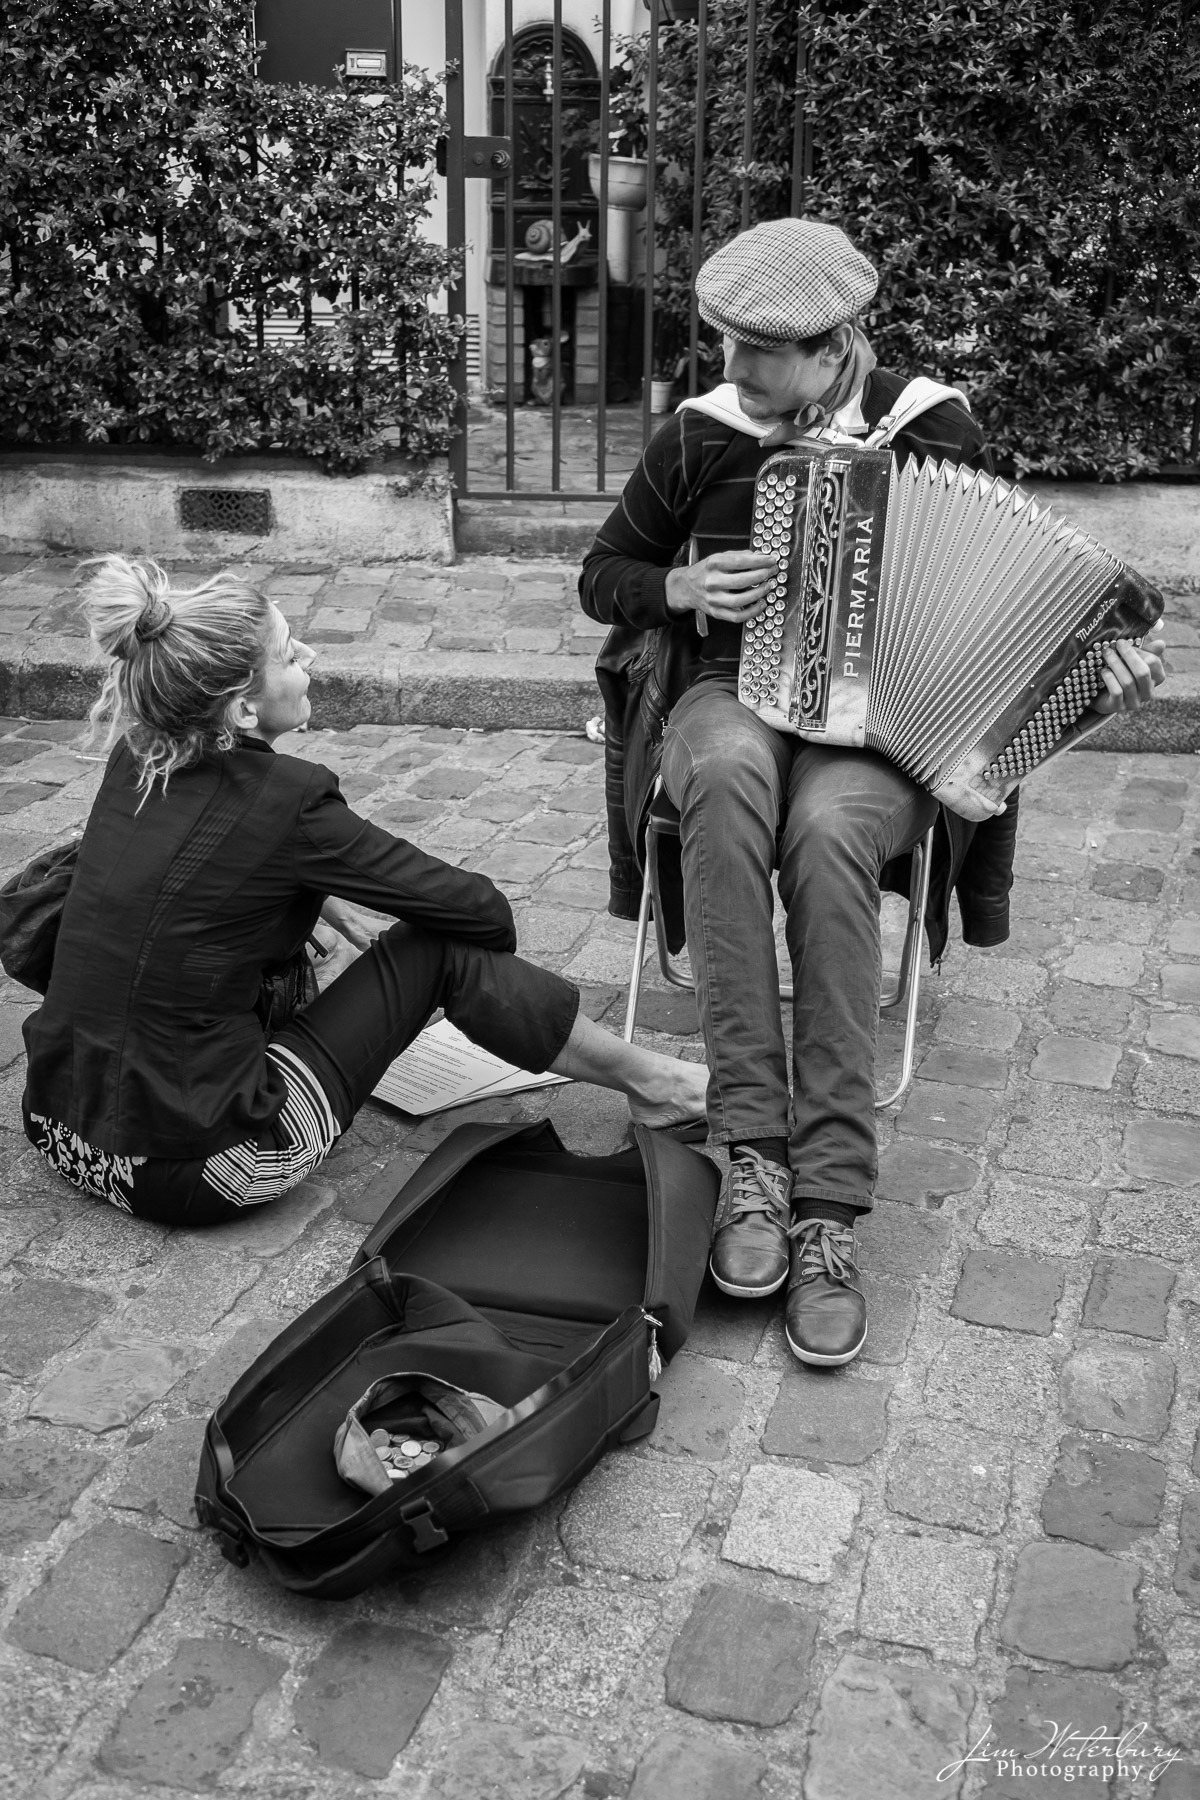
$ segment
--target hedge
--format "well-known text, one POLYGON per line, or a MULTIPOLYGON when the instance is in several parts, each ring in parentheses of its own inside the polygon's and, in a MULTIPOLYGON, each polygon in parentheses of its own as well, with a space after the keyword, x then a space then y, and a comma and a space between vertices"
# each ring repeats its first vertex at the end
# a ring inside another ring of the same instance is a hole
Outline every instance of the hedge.
POLYGON ((255 80, 244 0, 14 0, 0 29, 0 442, 19 445, 96 443, 192 446, 209 458, 261 449, 315 457, 330 469, 353 470, 388 448, 423 457, 449 444, 455 401, 447 373, 460 329, 429 307, 452 273, 447 251, 420 234, 430 200, 429 170, 444 123, 439 92, 429 74, 409 67, 401 85, 371 94, 268 86, 255 80), (290 343, 263 340, 262 320, 279 314, 298 321, 303 334, 290 343), (309 329, 315 296, 338 308, 334 327, 309 329))
MULTIPOLYGON (((741 159, 747 16, 741 0, 709 0, 703 253, 739 230, 742 176, 749 176, 754 221, 789 212, 798 33, 810 43, 805 119, 813 160, 803 211, 841 224, 881 269, 881 289, 865 323, 882 362, 902 373, 921 372, 964 385, 1000 459, 1017 472, 1119 479, 1197 460, 1200 386, 1200 11, 1194 0, 1081 3, 1077 0, 844 0, 758 0, 755 158, 747 170, 741 159)), ((661 27, 657 154, 668 166, 658 188, 656 299, 663 343, 686 346, 690 303, 697 27, 671 23, 661 27)), ((719 371, 720 351, 706 338, 706 373, 719 371)))

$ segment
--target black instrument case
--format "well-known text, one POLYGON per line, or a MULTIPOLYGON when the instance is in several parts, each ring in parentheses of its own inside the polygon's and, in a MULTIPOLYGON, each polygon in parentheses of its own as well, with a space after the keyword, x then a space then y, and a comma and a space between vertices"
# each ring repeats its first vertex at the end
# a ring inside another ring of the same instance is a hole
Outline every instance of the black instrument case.
POLYGON ((439 1553, 457 1534, 496 1516, 537 1506, 581 1478, 608 1446, 651 1431, 658 1411, 652 1375, 686 1340, 706 1264, 719 1179, 712 1161, 668 1135, 634 1127, 634 1148, 603 1158, 567 1153, 549 1121, 524 1126, 471 1124, 455 1129, 404 1186, 365 1239, 346 1278, 283 1331, 234 1386, 209 1421, 195 1497, 201 1523, 219 1531, 226 1556, 243 1565, 253 1553, 283 1586, 315 1597, 342 1598, 439 1553), (332 1452, 338 1425, 373 1382, 407 1372, 431 1376, 499 1402, 506 1410, 490 1426, 381 1495, 369 1496, 341 1478, 332 1452))

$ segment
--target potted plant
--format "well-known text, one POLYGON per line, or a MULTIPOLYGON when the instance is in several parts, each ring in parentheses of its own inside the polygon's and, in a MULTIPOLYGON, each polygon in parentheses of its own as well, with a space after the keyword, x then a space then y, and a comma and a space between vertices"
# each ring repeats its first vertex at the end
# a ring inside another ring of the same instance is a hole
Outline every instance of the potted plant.
POLYGON ((672 403, 675 387, 674 379, 665 379, 654 376, 651 380, 650 388, 651 398, 651 413, 656 415, 668 413, 672 408, 672 403))
POLYGON ((669 411, 677 385, 688 369, 689 361, 688 342, 690 321, 669 306, 655 310, 651 372, 651 412, 658 413, 669 411))
POLYGON ((656 414, 669 411, 679 383, 687 371, 689 364, 689 355, 685 353, 670 359, 664 359, 656 354, 652 362, 651 393, 651 411, 656 414))
MULTIPOLYGON (((635 212, 642 210, 646 205, 648 132, 644 97, 640 83, 634 88, 630 66, 619 63, 612 71, 609 96, 607 143, 607 206, 618 211, 635 212)), ((599 139, 599 121, 591 121, 591 146, 587 160, 589 182, 597 199, 601 198, 601 176, 602 154, 599 139)))
MULTIPOLYGON (((637 157, 616 148, 623 134, 613 133, 610 137, 612 144, 607 161, 607 206, 621 211, 636 212, 645 209, 647 197, 647 163, 644 157, 637 157)), ((589 182, 596 199, 601 198, 601 152, 589 152, 587 163, 589 182)))

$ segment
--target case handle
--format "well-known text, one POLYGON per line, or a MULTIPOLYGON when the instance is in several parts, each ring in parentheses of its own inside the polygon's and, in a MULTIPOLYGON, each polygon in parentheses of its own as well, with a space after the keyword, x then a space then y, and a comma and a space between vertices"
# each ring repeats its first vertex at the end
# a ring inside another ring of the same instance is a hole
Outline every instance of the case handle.
POLYGON ((198 1495, 195 1500, 195 1508, 201 1524, 215 1531, 219 1540, 218 1546, 224 1559, 239 1568, 248 1567, 250 1560, 250 1549, 242 1532, 230 1521, 198 1495))
POLYGON ((631 1419, 619 1433, 618 1442, 629 1443, 648 1435, 656 1425, 660 1404, 660 1396, 657 1391, 651 1390, 631 1419))

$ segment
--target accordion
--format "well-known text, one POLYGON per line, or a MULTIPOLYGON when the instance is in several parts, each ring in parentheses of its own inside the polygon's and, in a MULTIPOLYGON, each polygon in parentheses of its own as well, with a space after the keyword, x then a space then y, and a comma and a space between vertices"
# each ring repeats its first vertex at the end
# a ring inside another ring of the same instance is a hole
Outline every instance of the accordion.
POLYGON ((743 629, 738 697, 773 726, 817 743, 877 750, 952 810, 975 821, 990 816, 1016 780, 1080 736, 1076 721, 1103 689, 1103 645, 1121 636, 1138 642, 1162 613, 1162 596, 1102 546, 1010 483, 948 463, 896 461, 887 450, 801 441, 767 460, 756 484, 751 549, 775 554, 780 564, 765 606, 743 629))

